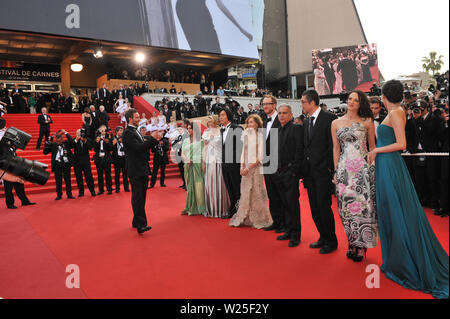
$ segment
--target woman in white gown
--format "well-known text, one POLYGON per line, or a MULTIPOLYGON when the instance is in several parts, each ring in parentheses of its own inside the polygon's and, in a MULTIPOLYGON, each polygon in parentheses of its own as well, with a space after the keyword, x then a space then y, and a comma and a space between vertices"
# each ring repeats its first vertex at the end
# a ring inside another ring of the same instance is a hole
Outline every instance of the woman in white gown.
POLYGON ((223 178, 221 161, 222 163, 222 143, 221 134, 218 125, 218 121, 217 117, 210 116, 208 119, 208 129, 203 133, 202 138, 206 146, 205 146, 203 150, 205 190, 206 217, 219 218, 225 218, 230 206, 230 201, 226 187, 223 178))
POLYGON ((122 122, 126 123, 127 122, 125 118, 125 113, 128 108, 128 106, 127 99, 123 99, 122 94, 119 94, 119 97, 115 104, 115 109, 118 114, 119 112, 119 116, 122 122))
POLYGON ((231 219, 229 225, 231 226, 238 227, 242 225, 249 226, 259 229, 267 227, 273 224, 268 204, 268 197, 264 182, 264 177, 261 171, 261 167, 264 155, 264 147, 265 141, 262 133, 263 123, 260 117, 255 114, 251 114, 246 121, 247 128, 242 135, 243 147, 241 158, 241 173, 242 177, 241 184, 241 196, 238 205, 238 211, 231 219))
POLYGON ((326 75, 325 77, 324 69, 322 66, 323 63, 322 60, 317 61, 319 62, 315 62, 314 69, 314 77, 315 75, 314 81, 315 89, 318 93, 320 95, 330 95, 330 89, 326 80, 326 75))

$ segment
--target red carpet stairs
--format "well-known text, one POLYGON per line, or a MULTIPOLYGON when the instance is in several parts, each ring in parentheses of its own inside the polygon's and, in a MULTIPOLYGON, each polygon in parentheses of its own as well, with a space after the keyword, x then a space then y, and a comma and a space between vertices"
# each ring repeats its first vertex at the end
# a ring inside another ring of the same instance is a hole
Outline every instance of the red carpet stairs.
MULTIPOLYGON (((15 127, 24 131, 33 136, 32 137, 25 151, 18 151, 17 155, 31 160, 35 160, 49 165, 47 171, 51 172, 51 154, 45 155, 43 153, 44 144, 42 141, 41 151, 36 151, 36 145, 39 134, 39 125, 37 121, 38 114, 8 114, 4 116, 7 122, 7 127, 15 127)), ((50 114, 53 120, 51 127, 51 134, 53 135, 60 129, 65 129, 73 137, 75 137, 75 131, 82 127, 81 114, 50 114)), ((50 178, 44 186, 30 183, 25 184, 26 193, 31 194, 50 193, 55 191, 56 183, 52 172, 50 178)), ((166 179, 180 178, 179 170, 177 165, 171 162, 166 168, 166 179)), ((116 114, 110 114, 110 119, 109 126, 114 130, 116 126, 120 125, 120 121, 116 114)), ((94 162, 91 161, 92 171, 97 192, 97 188, 98 182, 97 173, 94 162)), ((72 168, 72 189, 76 190, 77 186, 74 171, 72 168)), ((2 184, 0 187, 0 198, 5 197, 2 184)), ((114 183, 114 167, 112 164, 112 175, 113 189, 115 188, 114 183)), ((153 168, 153 154, 152 152, 150 164, 153 168)), ((89 194, 85 183, 85 193, 89 194)), ((121 182, 121 190, 123 190, 123 185, 121 182)), ((65 186, 63 182, 63 190, 65 190, 65 186)), ((159 176, 157 182, 159 184, 159 176)), ((73 195, 76 196, 76 191, 73 195)))

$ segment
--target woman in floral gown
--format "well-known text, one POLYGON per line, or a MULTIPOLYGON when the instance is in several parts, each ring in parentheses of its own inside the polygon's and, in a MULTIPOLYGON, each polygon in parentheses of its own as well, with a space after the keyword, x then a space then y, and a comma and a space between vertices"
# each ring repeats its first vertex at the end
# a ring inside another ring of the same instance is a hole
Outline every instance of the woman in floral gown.
POLYGON ((375 148, 375 130, 373 120, 373 116, 367 96, 362 91, 353 91, 348 98, 348 111, 346 115, 332 123, 332 127, 334 164, 336 172, 334 179, 337 189, 338 204, 339 212, 349 243, 349 249, 346 256, 356 262, 362 261, 368 247, 373 249, 377 244, 378 238, 376 208, 375 167, 368 163, 368 144, 371 150, 375 148))

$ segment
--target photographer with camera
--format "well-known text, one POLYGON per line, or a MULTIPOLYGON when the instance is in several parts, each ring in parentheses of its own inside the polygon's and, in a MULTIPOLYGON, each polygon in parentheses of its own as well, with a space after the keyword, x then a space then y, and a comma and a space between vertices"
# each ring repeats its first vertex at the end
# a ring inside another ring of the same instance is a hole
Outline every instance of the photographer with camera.
MULTIPOLYGON (((442 217, 449 217, 449 156, 444 156, 441 161, 440 182, 440 210, 435 211, 435 215, 438 215, 442 217)), ((449 153, 449 110, 448 99, 444 105, 443 111, 441 114, 443 121, 439 134, 441 143, 441 152, 449 153)))
MULTIPOLYGON (((152 146, 150 151, 154 153, 153 162, 153 168, 152 175, 150 183, 150 188, 153 188, 156 182, 158 171, 161 167, 160 180, 160 187, 168 187, 164 184, 165 178, 165 169, 167 164, 169 164, 168 154, 166 153, 170 150, 169 142, 167 138, 162 138, 159 143, 152 146)), ((164 131, 158 131, 162 136, 165 134, 164 131)))
MULTIPOLYGON (((435 209, 439 209, 439 178, 440 158, 431 156, 427 157, 423 156, 417 158, 415 162, 415 169, 417 185, 419 187, 418 192, 422 205, 435 209)), ((442 122, 442 118, 436 116, 432 113, 430 113, 429 106, 424 100, 419 100, 418 105, 421 112, 420 116, 416 120, 418 131, 419 141, 418 148, 418 152, 439 152, 439 132, 442 122)))
POLYGON ((44 155, 51 153, 51 166, 55 176, 57 197, 54 199, 59 201, 62 197, 62 182, 63 176, 66 187, 67 199, 73 199, 71 183, 71 168, 74 162, 71 150, 71 146, 74 142, 71 136, 63 129, 61 129, 55 134, 54 138, 52 137, 46 143, 43 151, 44 155), (62 140, 65 135, 66 137, 66 141, 62 140))
POLYGON ((89 151, 93 148, 92 142, 88 138, 86 130, 83 128, 77 130, 75 139, 71 145, 74 150, 74 168, 78 189, 78 197, 84 197, 84 189, 83 174, 86 181, 87 186, 92 196, 94 197, 96 196, 93 177, 91 168, 89 151))
POLYGON ((124 130, 122 126, 118 126, 115 130, 116 134, 113 138, 112 143, 112 155, 114 167, 115 175, 115 192, 118 193, 120 192, 120 175, 122 172, 123 184, 125 192, 130 192, 126 166, 125 157, 124 147, 123 142, 123 138, 122 138, 124 130))
POLYGON ((98 185, 99 191, 96 195, 100 195, 104 194, 104 182, 106 179, 106 186, 108 195, 112 195, 112 188, 111 165, 113 161, 111 152, 112 150, 112 139, 107 131, 107 127, 103 125, 98 129, 96 138, 94 144, 94 149, 95 153, 93 158, 95 163, 98 175, 98 185))
POLYGON ((201 117, 207 116, 207 102, 203 97, 202 92, 198 92, 198 93, 194 98, 194 105, 195 105, 198 112, 198 116, 201 117))
MULTIPOLYGON (((5 198, 6 205, 8 209, 18 209, 14 204, 15 202, 13 193, 13 189, 15 190, 16 194, 22 202, 22 206, 26 206, 35 205, 36 203, 31 202, 25 194, 24 181, 21 177, 10 174, 0 168, 0 182, 2 182, 4 186, 5 198)), ((0 130, 0 139, 2 138, 4 133, 7 130, 4 128, 0 130)), ((15 150, 12 147, 8 150, 14 155, 12 156, 16 156, 15 150)), ((5 120, 1 121, 6 124, 5 120)))

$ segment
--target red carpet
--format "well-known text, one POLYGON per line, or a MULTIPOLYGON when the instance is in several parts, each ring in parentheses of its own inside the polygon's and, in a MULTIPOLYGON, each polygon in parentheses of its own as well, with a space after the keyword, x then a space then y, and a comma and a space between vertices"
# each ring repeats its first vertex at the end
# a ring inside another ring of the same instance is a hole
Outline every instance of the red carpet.
POLYGON ((140 114, 145 113, 147 118, 149 119, 153 116, 153 112, 156 112, 156 115, 159 116, 160 112, 152 105, 143 98, 138 96, 134 96, 136 97, 133 97, 133 107, 137 109, 140 114))
MULTIPOLYGON (((92 198, 88 196, 83 199, 54 201, 55 193, 29 196, 38 206, 20 208, 14 211, 0 208, 0 296, 4 298, 262 298, 432 298, 427 294, 405 289, 381 275, 379 289, 369 289, 365 287, 366 266, 370 264, 381 264, 380 246, 369 251, 367 260, 358 264, 347 259, 345 255, 347 243, 335 206, 336 226, 340 250, 330 255, 321 255, 307 246, 319 237, 310 214, 306 192, 301 190, 302 224, 302 243, 297 248, 287 248, 287 242, 275 241, 276 233, 246 228, 229 228, 227 220, 183 216, 179 214, 184 207, 185 192, 177 187, 181 181, 169 180, 165 189, 158 186, 148 192, 147 214, 152 230, 139 237, 131 225, 132 216, 129 192, 92 198), (81 289, 67 289, 65 285, 65 267, 69 264, 79 264, 81 289)), ((431 224, 448 253, 449 244, 449 221, 427 212, 431 224)))
POLYGON ((359 90, 363 92, 370 92, 371 87, 372 87, 374 82, 376 82, 378 86, 379 84, 379 70, 378 66, 374 66, 369 68, 372 76, 373 81, 363 83, 359 85, 356 89, 357 90, 359 90))

